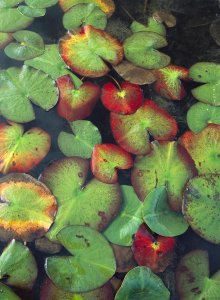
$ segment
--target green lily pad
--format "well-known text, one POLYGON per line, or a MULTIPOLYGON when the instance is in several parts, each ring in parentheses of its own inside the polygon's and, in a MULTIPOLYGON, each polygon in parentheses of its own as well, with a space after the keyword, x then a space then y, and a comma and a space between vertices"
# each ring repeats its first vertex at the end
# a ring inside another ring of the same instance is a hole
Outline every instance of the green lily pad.
POLYGON ((136 65, 147 69, 151 69, 162 68, 166 66, 170 63, 170 56, 156 50, 167 46, 167 42, 165 38, 157 33, 151 32, 138 32, 135 33, 124 41, 124 46, 125 58, 129 61, 136 65))
POLYGON ((161 279, 156 275, 148 268, 144 267, 136 267, 127 273, 120 288, 119 289, 115 297, 115 300, 147 300, 170 300, 170 293, 163 283, 161 279))
POLYGON ((153 32, 163 36, 166 36, 166 30, 165 26, 161 23, 157 22, 153 17, 149 17, 148 20, 147 24, 145 25, 139 22, 135 21, 132 22, 131 27, 130 27, 133 33, 140 32, 153 32))
POLYGON ((0 279, 6 278, 6 283, 10 285, 25 289, 30 289, 32 288, 37 277, 38 270, 37 269, 37 265, 34 257, 30 251, 26 246, 21 243, 16 241, 13 239, 9 244, 3 251, 0 257, 0 279))
POLYGON ((213 106, 211 105, 198 102, 192 106, 190 108, 187 113, 187 123, 189 127, 193 132, 198 133, 202 131, 207 125, 211 123, 220 125, 220 107, 213 106))
POLYGON ((0 32, 0 49, 4 49, 13 39, 13 37, 11 33, 8 33, 0 32))
POLYGON ((65 75, 69 74, 74 82, 74 85, 77 89, 82 83, 82 81, 68 69, 67 65, 65 64, 61 58, 59 52, 58 47, 55 43, 50 45, 46 45, 44 53, 40 56, 34 58, 30 60, 26 60, 24 64, 34 68, 42 71, 46 73, 52 77, 55 80, 64 75, 65 75))
POLYGON ((20 5, 18 8, 19 11, 24 15, 28 17, 34 17, 32 18, 40 17, 44 16, 46 13, 46 9, 44 8, 35 8, 23 5, 20 5))
POLYGON ((220 174, 210 174, 208 175, 202 175, 194 178, 189 181, 184 192, 183 213, 188 222, 194 231, 199 235, 205 239, 213 243, 218 244, 220 243, 220 238, 218 234, 216 234, 220 229, 220 217, 219 213, 220 207, 219 201, 220 189, 220 174))
POLYGON ((68 225, 87 225, 99 230, 104 230, 113 218, 117 215, 121 202, 120 186, 117 184, 105 184, 94 178, 90 182, 85 185, 89 167, 89 163, 88 161, 78 157, 73 157, 69 158, 65 158, 51 164, 42 174, 40 178, 48 187, 52 192, 56 198, 59 206, 55 221, 47 236, 50 240, 56 240, 57 233, 63 228, 68 225))
POLYGON ((106 239, 98 232, 91 228, 84 226, 68 226, 60 231, 57 235, 59 241, 70 254, 69 256, 57 257, 50 257, 46 259, 45 268, 46 272, 49 277, 55 284, 57 286, 67 291, 74 292, 86 292, 102 286, 105 283, 113 276, 116 270, 116 263, 113 251, 106 239))
POLYGON ((167 188, 168 198, 168 202, 171 208, 176 211, 181 211, 182 207, 182 195, 184 187, 188 180, 194 176, 196 172, 193 162, 187 152, 179 145, 175 142, 161 142, 155 141, 151 143, 152 150, 147 156, 137 156, 131 176, 132 184, 137 194, 142 201, 146 198, 147 195, 157 187, 164 186, 167 188))
POLYGON ((0 8, 0 31, 8 33, 23 29, 27 27, 33 22, 34 18, 31 18, 24 15, 16 8, 0 8))
POLYGON ((43 109, 47 111, 56 105, 58 98, 58 90, 56 86, 54 81, 46 74, 38 70, 33 69, 26 66, 21 67, 23 68, 17 68, 13 67, 5 70, 0 71, 0 110, 2 115, 9 120, 22 123, 31 121, 35 119, 35 114, 31 102, 39 106, 43 109))
POLYGON ((23 1, 24 0, 0 0, 0 8, 9 8, 17 6, 17 5, 23 1))
POLYGON ((56 4, 57 4, 58 0, 25 0, 25 3, 29 6, 35 8, 45 8, 50 7, 56 4))
POLYGON ((105 29, 105 28, 107 24, 107 18, 106 14, 93 3, 89 3, 91 4, 79 4, 73 7, 65 13, 63 19, 63 23, 64 27, 68 30, 72 30, 84 25, 88 24, 91 25, 96 28, 101 29, 105 29))
POLYGON ((40 55, 44 53, 44 42, 41 36, 37 33, 25 30, 21 30, 23 31, 18 31, 13 34, 13 38, 19 43, 10 43, 5 49, 5 54, 9 57, 13 59, 20 60, 24 60, 33 58, 40 55))
POLYGON ((195 81, 200 83, 204 83, 204 84, 198 87, 193 89, 192 92, 193 96, 198 100, 202 102, 216 106, 220 106, 220 100, 219 96, 220 92, 220 64, 217 64, 209 62, 201 62, 193 65, 190 69, 190 77, 195 81))
POLYGON ((1 300, 21 300, 21 298, 16 295, 10 288, 5 285, 1 283, 0 284, 1 300))
POLYGON ((167 199, 167 192, 165 187, 161 186, 149 193, 144 202, 143 207, 143 218, 145 222, 152 231, 162 236, 170 237, 177 236, 183 234, 187 230, 189 226, 181 213, 177 213, 171 210, 168 204, 167 199))
POLYGON ((78 120, 80 121, 70 122, 69 124, 73 133, 74 134, 72 134, 65 132, 61 132, 58 137, 58 145, 61 151, 64 155, 69 157, 74 156, 76 156, 84 158, 90 158, 92 154, 93 149, 96 144, 100 144, 102 140, 101 135, 97 127, 93 125, 90 121, 82 120, 78 120))

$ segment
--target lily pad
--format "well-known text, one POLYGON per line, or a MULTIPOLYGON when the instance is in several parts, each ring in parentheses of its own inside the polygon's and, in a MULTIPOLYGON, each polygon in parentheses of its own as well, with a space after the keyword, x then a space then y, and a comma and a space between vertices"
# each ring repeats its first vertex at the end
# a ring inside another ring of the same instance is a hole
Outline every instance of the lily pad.
POLYGON ((88 25, 86 24, 91 25, 95 28, 101 29, 105 29, 105 28, 107 24, 107 18, 106 14, 93 3, 89 3, 91 4, 79 4, 74 6, 64 14, 63 20, 63 24, 66 29, 69 30, 73 30, 80 27, 81 26, 88 25))
POLYGON ((116 39, 106 32, 102 30, 94 28, 90 25, 86 25, 77 32, 73 33, 68 32, 59 42, 60 54, 66 64, 75 72, 83 76, 90 77, 100 77, 106 75, 110 70, 108 64, 116 65, 122 61, 123 57, 123 46, 116 39))
POLYGON ((20 3, 24 1, 22 0, 0 0, 0 8, 11 8, 16 6, 20 3))
POLYGON ((201 62, 193 65, 190 69, 190 77, 195 81, 200 83, 204 83, 204 84, 200 86, 193 89, 192 93, 195 98, 200 101, 211 105, 218 106, 220 105, 220 100, 219 96, 220 92, 220 64, 213 63, 209 62, 201 62))
POLYGON ((9 244, 3 251, 0 257, 0 279, 4 279, 6 276, 6 283, 10 285, 25 289, 31 289, 33 286, 37 277, 37 265, 34 257, 30 251, 28 247, 19 242, 18 242, 13 239, 9 244))
POLYGON ((140 32, 153 32, 163 36, 166 36, 166 30, 165 26, 161 23, 160 23, 153 18, 154 17, 149 17, 146 25, 143 24, 139 22, 135 21, 132 22, 131 27, 130 27, 133 33, 140 32))
POLYGON ((46 9, 44 8, 35 8, 23 5, 19 5, 21 6, 18 6, 18 10, 24 15, 28 17, 32 17, 34 18, 39 17, 43 17, 46 13, 46 9))
POLYGON ((2 115, 6 118, 12 121, 22 123, 31 121, 35 119, 35 114, 31 102, 39 106, 43 109, 47 111, 56 105, 58 98, 58 90, 56 86, 54 81, 46 74, 40 71, 25 66, 21 68, 12 67, 6 70, 0 70, 0 110, 2 115))
POLYGON ((25 3, 29 6, 35 8, 45 8, 50 7, 54 5, 59 1, 57 0, 25 0, 25 3))
POLYGON ((144 299, 153 300, 170 300, 170 293, 163 283, 161 279, 156 275, 148 268, 144 267, 136 267, 127 273, 122 284, 115 297, 115 300, 146 300, 144 299))
POLYGON ((40 55, 44 53, 44 42, 41 36, 37 33, 25 30, 21 30, 23 31, 19 31, 15 32, 12 36, 18 43, 10 43, 5 49, 5 54, 9 57, 13 59, 20 60, 24 60, 33 58, 40 55))
POLYGON ((11 33, 8 33, 0 32, 0 49, 4 49, 13 39, 13 37, 11 33))
POLYGON ((13 238, 25 241, 31 241, 44 235, 49 229, 53 221, 56 211, 56 201, 54 197, 46 186, 29 175, 25 174, 11 174, 0 179, 0 196, 1 200, 0 211, 0 240, 9 240, 13 238))
POLYGON ((182 205, 182 195, 186 182, 196 174, 196 171, 192 160, 183 147, 174 142, 161 142, 155 141, 151 143, 151 151, 148 155, 136 157, 134 167, 132 171, 131 178, 133 187, 139 198, 143 201, 149 193, 153 191, 156 187, 165 186, 167 190, 168 202, 172 210, 177 211, 181 211, 182 205))
POLYGON ((88 173, 89 165, 88 161, 78 157, 73 157, 71 158, 65 158, 51 164, 43 173, 40 178, 48 187, 52 192, 56 198, 58 203, 58 210, 54 224, 47 235, 48 238, 56 241, 57 233, 63 228, 68 225, 87 225, 99 230, 104 230, 113 218, 117 215, 121 202, 120 186, 117 184, 106 184, 94 179, 85 185, 86 178, 88 173))
POLYGON ((207 127, 197 134, 191 131, 187 131, 182 135, 180 139, 180 143, 188 152, 194 161, 199 174, 216 173, 220 174, 220 125, 209 124, 207 127))
POLYGON ((166 10, 161 9, 156 11, 153 14, 153 20, 154 18, 157 22, 161 23, 165 23, 167 27, 171 28, 176 26, 176 22, 177 22, 175 17, 171 12, 166 10))
POLYGON ((45 268, 46 272, 49 277, 55 284, 57 286, 67 291, 80 293, 81 292, 86 292, 102 286, 105 283, 113 276, 116 270, 116 263, 113 251, 106 239, 98 232, 91 228, 84 226, 68 226, 60 231, 57 235, 59 241, 70 254, 62 257, 50 257, 46 259, 45 268))
POLYGON ((64 155, 69 157, 74 156, 76 156, 84 158, 90 158, 92 154, 93 148, 96 144, 100 144, 102 139, 99 131, 97 127, 93 125, 90 121, 83 120, 81 121, 77 121, 69 123, 70 127, 73 132, 73 134, 68 133, 63 131, 59 134, 58 139, 58 145, 61 151, 64 155))
POLYGON ((167 193, 166 188, 163 186, 157 188, 148 194, 144 202, 143 207, 143 218, 145 222, 152 231, 158 234, 163 236, 170 237, 177 236, 183 234, 187 230, 189 226, 181 213, 177 213, 171 210, 168 204, 167 199, 167 193))
POLYGON ((133 253, 131 247, 117 245, 115 244, 111 244, 111 246, 113 249, 115 255, 117 268, 116 271, 119 273, 124 273, 129 271, 137 265, 134 259, 133 253))
POLYGON ((16 8, 0 8, 0 32, 4 32, 8 33, 23 29, 27 27, 33 22, 34 18, 28 17, 24 15, 16 8))
POLYGON ((170 63, 170 56, 156 50, 167 46, 167 42, 165 38, 157 33, 151 32, 136 32, 132 36, 127 38, 124 42, 124 46, 125 58, 129 61, 138 66, 143 68, 150 69, 162 68, 166 66, 170 63))
POLYGON ((191 106, 187 113, 187 123, 189 127, 193 132, 198 133, 200 132, 210 124, 216 124, 220 125, 220 107, 213 106, 211 105, 198 102, 198 103, 195 104, 191 106))
POLYGON ((202 175, 194 178, 189 181, 184 192, 183 213, 188 222, 194 231, 199 235, 205 239, 213 243, 218 244, 220 243, 220 238, 218 234, 216 234, 220 228, 220 217, 219 213, 220 207, 219 201, 220 187, 220 174, 209 174, 207 175, 202 175))
POLYGON ((21 300, 21 298, 16 295, 9 287, 6 286, 8 285, 5 285, 1 283, 0 283, 1 299, 4 300, 21 300))
POLYGON ((177 132, 177 123, 175 119, 165 110, 159 107, 156 103, 151 100, 146 100, 142 106, 132 115, 120 115, 115 113, 111 113, 110 120, 111 128, 113 136, 116 141, 122 148, 131 153, 138 155, 143 155, 149 153, 151 149, 150 142, 150 133, 156 140, 170 140, 174 139, 177 132))

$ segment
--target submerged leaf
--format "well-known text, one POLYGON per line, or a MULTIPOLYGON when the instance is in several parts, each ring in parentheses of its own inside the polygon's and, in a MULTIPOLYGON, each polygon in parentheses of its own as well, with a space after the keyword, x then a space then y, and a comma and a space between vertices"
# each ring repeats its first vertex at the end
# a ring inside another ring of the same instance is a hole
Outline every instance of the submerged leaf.
POLYGON ((169 12, 165 10, 158 10, 153 13, 153 18, 158 22, 162 23, 164 22, 167 26, 168 27, 175 27, 176 25, 176 19, 174 15, 169 12))
POLYGON ((111 244, 112 247, 115 255, 116 260, 117 270, 115 270, 119 273, 123 273, 127 272, 133 268, 137 265, 134 259, 133 253, 131 249, 131 247, 117 245, 115 244, 111 244))
POLYGON ((34 18, 28 17, 24 15, 16 8, 0 8, 0 31, 8 33, 23 29, 27 27, 33 22, 34 18))

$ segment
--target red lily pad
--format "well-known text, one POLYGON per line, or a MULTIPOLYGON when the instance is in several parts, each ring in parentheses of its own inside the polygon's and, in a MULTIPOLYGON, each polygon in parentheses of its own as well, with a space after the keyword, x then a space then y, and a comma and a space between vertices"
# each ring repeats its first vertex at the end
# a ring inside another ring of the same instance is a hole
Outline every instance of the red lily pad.
POLYGON ((0 123, 0 141, 1 145, 0 150, 0 172, 4 174, 10 172, 28 172, 42 161, 49 151, 51 143, 51 139, 49 135, 43 130, 39 128, 33 128, 24 133, 24 129, 22 125, 10 122, 9 124, 4 123, 0 123))
POLYGON ((90 77, 100 77, 106 75, 110 70, 108 64, 117 65, 122 61, 124 52, 123 51, 123 47, 119 41, 106 32, 102 30, 94 28, 90 25, 86 25, 77 31, 73 33, 68 32, 59 42, 60 54, 66 64, 75 72, 83 76, 90 77))
POLYGON ((103 86, 102 91, 101 99, 103 104, 109 111, 121 114, 132 114, 142 105, 144 97, 143 93, 141 89, 137 84, 133 84, 129 82, 123 82, 121 85, 121 89, 119 89, 112 83, 107 83, 103 86))
POLYGON ((155 91, 163 97, 164 97, 170 100, 181 100, 186 96, 186 92, 181 82, 181 80, 188 80, 189 76, 189 71, 185 68, 173 65, 170 65, 166 67, 161 69, 159 69, 154 71, 157 78, 157 80, 154 86, 155 91))
POLYGON ((220 125, 210 124, 198 134, 190 131, 185 132, 180 139, 180 144, 185 147, 188 152, 194 161, 199 174, 216 173, 220 174, 220 125))
POLYGON ((86 82, 82 84, 79 88, 76 88, 70 75, 65 75, 59 78, 58 78, 56 82, 60 92, 59 96, 59 100, 57 108, 58 114, 62 117, 69 121, 73 121, 83 119, 89 117, 93 110, 101 94, 101 90, 98 85, 91 82, 86 82))
POLYGON ((176 211, 181 211, 182 207, 182 196, 185 185, 189 179, 196 175, 196 170, 193 161, 185 149, 180 145, 175 142, 161 142, 155 141, 151 143, 151 152, 145 156, 140 156, 136 158, 133 170, 131 176, 132 184, 136 193, 143 202, 147 195, 157 187, 165 186, 167 190, 168 202, 171 208, 176 211))
POLYGON ((134 253, 134 257, 138 264, 138 265, 143 266, 149 267, 155 273, 159 272, 163 272, 172 262, 174 255, 175 244, 176 244, 174 237, 167 237, 159 236, 156 238, 149 234, 145 225, 142 225, 139 229, 135 235, 133 244, 132 249, 134 253))
POLYGON ((115 169, 122 169, 122 170, 131 168, 133 165, 133 160, 131 155, 127 152, 121 148, 113 144, 96 144, 93 150, 91 161, 91 167, 93 175, 101 181, 105 183, 116 183, 118 179, 117 170, 115 169))
POLYGON ((113 113, 111 113, 110 121, 111 125, 112 133, 116 141, 122 148, 131 153, 138 155, 143 155, 149 153, 151 149, 150 144, 149 138, 150 133, 155 139, 160 140, 170 140, 174 139, 177 132, 177 123, 175 119, 165 110, 161 108, 155 103, 151 100, 146 100, 142 106, 132 115, 125 115, 125 116, 113 113))

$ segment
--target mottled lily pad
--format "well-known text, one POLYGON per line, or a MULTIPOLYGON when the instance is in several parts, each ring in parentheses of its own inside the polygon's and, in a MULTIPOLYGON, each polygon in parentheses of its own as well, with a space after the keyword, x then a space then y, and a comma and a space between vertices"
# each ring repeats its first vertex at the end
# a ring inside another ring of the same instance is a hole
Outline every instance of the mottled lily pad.
POLYGON ((34 17, 32 18, 40 17, 44 16, 46 13, 46 9, 44 8, 35 8, 23 5, 20 5, 18 8, 19 11, 24 15, 28 17, 34 17))
POLYGON ((8 285, 5 285, 1 283, 0 283, 1 299, 4 300, 21 300, 21 298, 16 295, 9 287, 6 286, 8 285))
POLYGON ((94 179, 85 185, 89 167, 89 162, 81 158, 75 157, 60 160, 48 166, 41 176, 41 180, 45 183, 52 192, 56 198, 58 203, 58 210, 54 224, 47 235, 48 238, 52 240, 56 240, 57 233, 63 228, 68 225, 87 225, 99 230, 104 230, 113 218, 117 215, 121 202, 120 186, 117 184, 106 184, 94 179))
POLYGON ((0 49, 4 49, 13 39, 13 37, 11 33, 8 33, 0 32, 0 49))
POLYGON ((46 272, 49 277, 55 284, 57 286, 67 291, 77 293, 90 291, 100 287, 110 279, 114 274, 116 270, 116 263, 113 251, 106 239, 98 232, 91 228, 84 226, 68 226, 60 231, 57 235, 59 241, 70 254, 62 257, 50 257, 46 259, 45 268, 46 272))
POLYGON ((45 8, 50 7, 54 5, 59 1, 57 0, 25 0, 25 2, 28 6, 36 8, 45 8))
POLYGON ((166 36, 166 30, 165 26, 161 23, 160 23, 153 18, 154 17, 149 17, 146 25, 139 22, 135 21, 132 22, 131 27, 130 27, 133 33, 140 32, 153 32, 163 36, 166 36))
POLYGON ((160 140, 173 140, 177 132, 177 124, 175 119, 165 110, 161 108, 155 103, 151 100, 146 100, 142 106, 132 115, 125 115, 125 116, 113 113, 111 113, 110 120, 112 133, 116 141, 121 147, 127 151, 137 155, 141 155, 149 153, 151 149, 149 138, 150 140, 149 134, 151 134, 155 139, 160 140))
POLYGON ((33 286, 37 277, 37 265, 34 257, 30 251, 28 247, 19 242, 12 240, 9 244, 3 251, 0 257, 0 279, 4 279, 6 277, 5 283, 20 288, 27 289, 31 289, 33 286))
POLYGON ((16 8, 0 8, 0 31, 8 33, 23 29, 27 27, 33 22, 34 18, 28 17, 24 15, 16 8))
POLYGON ((31 241, 44 235, 48 230, 53 222, 56 211, 56 201, 54 197, 46 186, 29 175, 23 174, 12 174, 1 178, 0 183, 0 197, 1 201, 0 206, 0 240, 9 240, 14 238, 25 241, 31 241))

